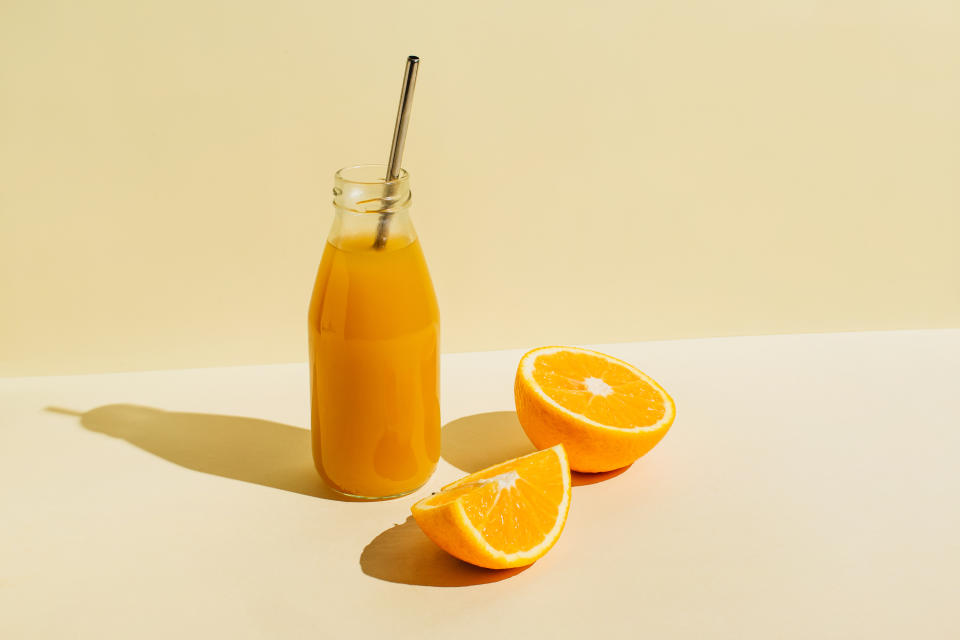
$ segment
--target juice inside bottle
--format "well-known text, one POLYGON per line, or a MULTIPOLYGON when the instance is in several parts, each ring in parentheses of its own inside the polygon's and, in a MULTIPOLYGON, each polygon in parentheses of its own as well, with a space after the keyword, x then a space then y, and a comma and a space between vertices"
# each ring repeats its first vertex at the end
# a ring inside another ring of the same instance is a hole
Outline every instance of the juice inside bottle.
POLYGON ((377 169, 356 167, 338 172, 335 192, 336 218, 321 260, 310 305, 309 319, 313 456, 318 471, 333 489, 353 496, 377 498, 406 494, 422 485, 434 471, 440 452, 439 379, 439 321, 435 294, 421 248, 408 215, 409 194, 405 174, 400 175, 403 185, 384 190, 384 180, 355 184, 349 182, 361 168, 375 174, 377 169), (389 211, 386 241, 382 247, 374 247, 383 210, 389 211))

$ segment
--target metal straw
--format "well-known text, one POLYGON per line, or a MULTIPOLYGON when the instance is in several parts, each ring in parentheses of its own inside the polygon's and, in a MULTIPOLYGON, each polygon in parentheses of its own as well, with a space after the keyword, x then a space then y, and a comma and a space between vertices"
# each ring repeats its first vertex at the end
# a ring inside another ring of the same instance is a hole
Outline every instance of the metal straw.
MULTIPOLYGON (((419 57, 411 55, 407 58, 400 98, 392 141, 386 177, 385 198, 389 198, 392 187, 390 183, 398 178, 401 170, 401 162, 412 105, 412 99, 416 81, 419 63, 419 57)), ((379 216, 374 247, 381 250, 386 244, 390 217, 390 213, 383 213, 379 216)))

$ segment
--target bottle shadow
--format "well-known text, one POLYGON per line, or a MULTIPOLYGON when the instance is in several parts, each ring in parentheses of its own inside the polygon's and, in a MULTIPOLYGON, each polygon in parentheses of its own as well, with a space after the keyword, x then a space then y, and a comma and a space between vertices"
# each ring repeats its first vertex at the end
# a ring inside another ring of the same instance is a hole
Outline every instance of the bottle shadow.
POLYGON ((424 534, 410 515, 403 524, 393 526, 376 536, 364 549, 360 558, 361 569, 365 574, 378 579, 396 583, 425 586, 448 587, 472 586, 500 581, 512 577, 529 567, 499 570, 482 568, 461 561, 445 552, 424 534))
POLYGON ((313 466, 309 430, 284 424, 246 417, 169 411, 143 406, 124 404, 110 404, 83 413, 57 407, 47 407, 47 411, 79 417, 81 425, 90 431, 118 438, 179 466, 196 471, 318 498, 345 501, 354 501, 335 492, 323 483, 313 466))

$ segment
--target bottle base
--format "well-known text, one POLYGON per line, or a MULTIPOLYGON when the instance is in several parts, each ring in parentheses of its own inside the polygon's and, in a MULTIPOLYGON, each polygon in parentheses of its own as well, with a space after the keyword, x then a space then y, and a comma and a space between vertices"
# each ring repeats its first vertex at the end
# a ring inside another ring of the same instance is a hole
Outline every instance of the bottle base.
POLYGON ((422 488, 427 482, 429 478, 421 484, 411 489, 401 492, 393 494, 380 496, 369 496, 352 493, 339 488, 327 482, 327 487, 337 494, 353 500, 372 502, 389 500, 409 495, 422 488))

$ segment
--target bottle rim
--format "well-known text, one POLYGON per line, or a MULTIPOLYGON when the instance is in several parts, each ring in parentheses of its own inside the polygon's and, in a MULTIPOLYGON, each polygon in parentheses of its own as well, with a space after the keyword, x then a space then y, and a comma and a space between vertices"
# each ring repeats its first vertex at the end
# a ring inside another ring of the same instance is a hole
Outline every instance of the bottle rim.
POLYGON ((409 174, 406 170, 401 168, 400 172, 397 178, 390 180, 386 180, 387 165, 383 164, 358 164, 340 168, 335 174, 335 179, 346 183, 362 185, 393 185, 405 182, 409 179, 409 174))
POLYGON ((365 164, 342 168, 336 172, 333 191, 333 203, 337 210, 360 214, 380 214, 389 215, 409 207, 411 199, 411 194, 407 172, 402 169, 397 178, 390 180, 385 179, 387 165, 365 164))

